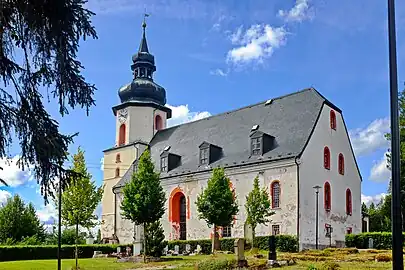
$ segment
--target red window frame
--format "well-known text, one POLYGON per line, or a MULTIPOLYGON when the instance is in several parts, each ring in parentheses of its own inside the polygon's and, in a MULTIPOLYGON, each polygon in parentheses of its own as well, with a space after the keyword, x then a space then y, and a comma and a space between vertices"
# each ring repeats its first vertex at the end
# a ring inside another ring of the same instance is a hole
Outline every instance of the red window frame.
POLYGON ((340 153, 338 157, 338 166, 339 174, 344 175, 344 157, 342 153, 340 153))
POLYGON ((346 191, 346 214, 348 215, 352 215, 352 197, 351 190, 348 188, 346 191))
POLYGON ((156 115, 155 118, 155 128, 156 130, 160 130, 163 129, 163 120, 161 116, 160 115, 156 115))
POLYGON ((115 177, 119 177, 120 175, 120 169, 118 168, 116 168, 115 173, 115 177))
POLYGON ((324 185, 324 207, 326 211, 330 211, 331 209, 331 187, 328 181, 324 185))
POLYGON ((330 151, 328 147, 326 145, 324 148, 324 156, 323 154, 324 160, 324 168, 330 170, 330 151))
POLYGON ((331 129, 336 130, 336 115, 334 111, 332 109, 330 112, 330 125, 331 129))
POLYGON ((273 181, 271 184, 271 202, 272 208, 279 208, 280 206, 280 199, 281 191, 280 182, 278 181, 273 181), (275 186, 277 183, 278 190, 278 194, 275 194, 275 186), (277 200, 275 200, 275 196, 277 195, 277 200), (278 201, 277 202, 277 203, 274 202, 278 201))
POLYGON ((125 144, 126 140, 126 128, 125 124, 122 124, 119 129, 119 136, 118 145, 121 146, 125 144))

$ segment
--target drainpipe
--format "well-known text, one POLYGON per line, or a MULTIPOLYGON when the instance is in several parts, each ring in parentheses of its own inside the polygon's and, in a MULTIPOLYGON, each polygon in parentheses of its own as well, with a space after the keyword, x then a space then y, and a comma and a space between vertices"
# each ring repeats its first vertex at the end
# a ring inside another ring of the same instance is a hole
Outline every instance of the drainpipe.
POLYGON ((152 129, 153 127, 152 132, 152 136, 151 139, 154 135, 155 129, 155 113, 157 109, 155 108, 154 107, 152 118, 153 123, 152 124, 152 129))
POLYGON ((300 220, 300 180, 299 166, 301 162, 300 161, 298 157, 295 158, 295 163, 297 166, 297 231, 298 247, 300 250, 300 237, 299 239, 300 233, 300 226, 299 228, 300 220))
POLYGON ((117 207, 117 195, 115 191, 113 191, 114 195, 114 234, 116 237, 117 233, 116 235, 117 227, 117 209, 116 211, 117 207))

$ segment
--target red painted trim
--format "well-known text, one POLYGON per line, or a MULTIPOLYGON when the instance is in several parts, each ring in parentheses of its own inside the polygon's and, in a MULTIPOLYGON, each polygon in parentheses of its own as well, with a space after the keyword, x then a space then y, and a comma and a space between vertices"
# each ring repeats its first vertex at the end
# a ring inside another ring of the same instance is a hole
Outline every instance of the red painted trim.
POLYGON ((348 215, 352 215, 352 197, 351 190, 348 188, 346 191, 346 214, 348 215))
POLYGON ((159 130, 163 129, 163 120, 162 118, 158 113, 155 117, 155 129, 157 130, 159 130))
POLYGON ((271 207, 274 208, 280 208, 281 202, 281 185, 279 180, 273 180, 270 185, 271 202, 271 207), (274 184, 277 183, 278 183, 279 191, 279 202, 277 207, 275 207, 274 202, 274 184))
POLYGON ((330 112, 330 125, 331 129, 336 130, 336 115, 334 111, 332 109, 330 112))
POLYGON ((324 164, 324 168, 330 170, 330 155, 331 157, 330 153, 330 149, 326 146, 324 147, 323 160, 324 164))
MULTIPOLYGON (((170 195, 169 200, 169 222, 173 222, 174 221, 173 212, 173 204, 176 203, 176 198, 180 195, 181 195, 185 196, 183 190, 179 187, 175 187, 177 188, 173 189, 170 195)), ((187 209, 188 211, 189 213, 189 209, 187 209)), ((187 213, 188 215, 190 214, 188 213, 187 213)))
POLYGON ((344 157, 342 153, 340 153, 338 157, 338 166, 339 174, 344 175, 344 157))
POLYGON ((331 195, 332 191, 331 190, 331 186, 329 182, 327 180, 324 185, 324 207, 326 211, 330 211, 331 209, 331 195))
POLYGON ((126 128, 125 124, 121 124, 120 128, 119 129, 119 135, 118 142, 118 146, 124 145, 126 142, 126 128))

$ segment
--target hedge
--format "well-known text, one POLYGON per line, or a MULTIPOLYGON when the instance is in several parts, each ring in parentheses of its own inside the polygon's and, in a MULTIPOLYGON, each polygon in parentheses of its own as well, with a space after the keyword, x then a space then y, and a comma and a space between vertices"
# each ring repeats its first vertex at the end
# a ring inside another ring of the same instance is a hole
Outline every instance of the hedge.
MULTIPOLYGON (((177 245, 179 246, 179 252, 182 253, 185 249, 186 245, 189 244, 191 248, 191 252, 195 250, 198 244, 201 245, 202 253, 207 254, 211 252, 211 239, 204 239, 202 240, 185 240, 169 241, 168 246, 169 250, 174 250, 174 246, 177 245)), ((278 251, 283 252, 298 252, 298 242, 297 237, 288 235, 276 235, 276 246, 278 251)), ((237 238, 224 238, 220 239, 221 251, 234 251, 234 242, 237 238)), ((256 236, 255 240, 257 247, 262 250, 268 250, 268 246, 269 236, 256 236)), ((248 243, 245 247, 247 249, 251 248, 248 243)))
MULTIPOLYGON (((373 248, 376 249, 391 249, 392 247, 392 233, 390 232, 367 232, 369 233, 351 234, 346 235, 345 239, 345 243, 347 247, 355 247, 359 249, 363 249, 368 248, 368 243, 370 238, 374 239, 373 240, 373 248)), ((403 240, 405 240, 405 233, 403 233, 403 240)), ((405 241, 402 242, 405 244, 405 241)))
MULTIPOLYGON (((57 259, 57 245, 26 246, 20 245, 14 246, 0 246, 0 261, 32 260, 47 259, 57 259)), ((79 258, 91 258, 95 251, 101 251, 106 254, 116 252, 118 246, 121 246, 121 249, 125 251, 125 248, 133 245, 109 245, 106 244, 102 245, 78 245, 79 254, 79 258)), ((74 258, 75 250, 75 245, 62 245, 61 250, 61 259, 69 259, 74 258)))

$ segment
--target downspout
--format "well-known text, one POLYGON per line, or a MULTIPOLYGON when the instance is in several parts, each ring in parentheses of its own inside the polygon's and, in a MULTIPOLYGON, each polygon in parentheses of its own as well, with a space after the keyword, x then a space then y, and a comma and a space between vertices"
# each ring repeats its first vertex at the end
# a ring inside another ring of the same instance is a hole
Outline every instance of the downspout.
POLYGON ((298 245, 298 249, 300 249, 300 237, 299 239, 300 231, 300 194, 300 177, 299 169, 300 161, 298 157, 295 158, 295 163, 297 166, 297 235, 298 245))
POLYGON ((116 235, 117 225, 117 195, 115 191, 113 189, 114 197, 114 207, 115 205, 114 210, 114 234, 116 237, 117 233, 116 235))
MULTIPOLYGON (((151 137, 152 139, 155 134, 155 113, 157 109, 155 108, 153 109, 152 122, 153 120, 152 129, 153 127, 152 131, 152 135, 151 137)), ((150 138, 149 141, 151 140, 150 138)))

